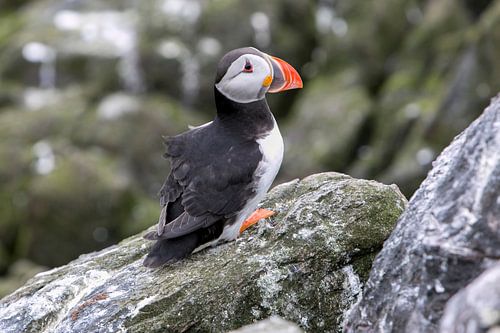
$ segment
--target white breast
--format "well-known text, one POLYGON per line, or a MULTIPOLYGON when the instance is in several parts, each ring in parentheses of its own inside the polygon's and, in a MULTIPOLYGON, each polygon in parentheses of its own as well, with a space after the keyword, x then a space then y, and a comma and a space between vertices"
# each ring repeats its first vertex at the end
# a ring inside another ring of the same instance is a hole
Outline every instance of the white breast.
POLYGON ((245 206, 238 216, 235 223, 225 228, 218 240, 224 241, 228 241, 236 239, 239 235, 240 228, 245 219, 255 210, 259 202, 262 200, 272 184, 280 168, 282 162, 284 150, 283 140, 276 122, 274 120, 274 127, 266 136, 258 140, 259 148, 263 156, 261 161, 258 165, 254 174, 254 177, 258 179, 256 185, 256 194, 245 206))
POLYGON ((257 190, 257 196, 260 197, 259 202, 266 193, 274 180, 280 168, 283 159, 284 147, 283 140, 276 122, 274 120, 274 128, 267 136, 257 141, 259 145, 260 150, 263 155, 263 159, 259 164, 256 171, 256 175, 260 177, 257 190))

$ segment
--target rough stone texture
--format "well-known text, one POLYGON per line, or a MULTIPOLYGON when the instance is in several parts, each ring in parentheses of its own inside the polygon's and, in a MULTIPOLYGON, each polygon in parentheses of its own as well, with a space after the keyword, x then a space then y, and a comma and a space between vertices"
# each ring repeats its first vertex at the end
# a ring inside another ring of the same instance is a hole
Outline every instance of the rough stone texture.
POLYGON ((483 273, 466 287, 451 298, 446 305, 441 322, 440 329, 440 333, 485 333, 500 333, 500 263, 494 266, 483 273))
POLYGON ((410 201, 409 206, 398 222, 397 226, 376 259, 361 300, 352 310, 346 324, 345 332, 436 332, 445 304, 450 297, 498 260, 500 252, 500 99, 498 96, 478 119, 451 143, 434 163, 432 171, 410 201))
POLYGON ((237 330, 232 331, 229 333, 302 333, 303 331, 295 324, 276 316, 273 316, 269 318, 256 323, 255 324, 247 325, 237 330))
POLYGON ((38 275, 21 288, 0 302, 0 331, 4 333, 15 332, 169 332, 226 331, 276 314, 297 323, 310 332, 327 331, 338 331, 345 312, 355 301, 367 276, 373 258, 392 229, 395 222, 405 207, 406 201, 395 186, 387 186, 373 181, 359 180, 335 173, 324 173, 283 184, 270 192, 263 206, 277 211, 277 216, 252 228, 236 241, 194 255, 182 262, 157 270, 145 269, 141 263, 149 245, 139 234, 117 245, 98 252, 83 256, 69 264, 38 275))

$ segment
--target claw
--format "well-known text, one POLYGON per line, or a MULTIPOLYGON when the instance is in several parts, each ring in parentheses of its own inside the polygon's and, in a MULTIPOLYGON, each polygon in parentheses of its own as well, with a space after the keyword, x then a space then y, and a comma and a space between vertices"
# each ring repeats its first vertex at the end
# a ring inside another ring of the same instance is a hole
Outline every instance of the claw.
POLYGON ((251 226, 255 224, 260 220, 275 215, 275 212, 271 210, 265 209, 260 208, 255 211, 245 220, 240 228, 240 234, 251 226))

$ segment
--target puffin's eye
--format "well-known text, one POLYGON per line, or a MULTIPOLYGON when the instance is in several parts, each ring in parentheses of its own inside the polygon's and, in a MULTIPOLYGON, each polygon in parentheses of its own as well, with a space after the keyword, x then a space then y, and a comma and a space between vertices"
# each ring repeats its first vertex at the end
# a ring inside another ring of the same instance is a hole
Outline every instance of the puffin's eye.
POLYGON ((253 65, 248 61, 246 61, 246 63, 244 67, 243 72, 252 73, 253 71, 253 65))

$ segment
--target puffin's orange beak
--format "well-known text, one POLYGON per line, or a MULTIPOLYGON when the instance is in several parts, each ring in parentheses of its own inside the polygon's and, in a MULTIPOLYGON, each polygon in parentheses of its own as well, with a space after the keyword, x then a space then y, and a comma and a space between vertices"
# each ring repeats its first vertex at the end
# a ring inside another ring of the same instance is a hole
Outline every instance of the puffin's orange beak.
POLYGON ((268 92, 275 93, 291 89, 298 89, 304 87, 300 76, 296 70, 289 64, 283 60, 279 58, 273 56, 269 56, 273 69, 274 74, 273 79, 268 92))

